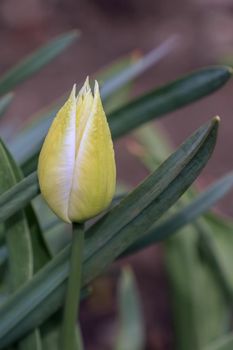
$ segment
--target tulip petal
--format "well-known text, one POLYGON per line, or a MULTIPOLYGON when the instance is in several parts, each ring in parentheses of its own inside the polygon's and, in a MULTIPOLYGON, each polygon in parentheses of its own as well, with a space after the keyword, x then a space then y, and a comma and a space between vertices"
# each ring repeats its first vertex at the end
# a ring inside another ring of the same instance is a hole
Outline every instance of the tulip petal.
POLYGON ((68 215, 71 221, 81 222, 96 215, 105 209, 111 202, 115 189, 115 181, 116 176, 115 161, 112 141, 109 128, 101 101, 97 81, 95 85, 94 99, 91 110, 82 135, 80 145, 77 151, 73 176, 73 180, 70 198, 68 215))
POLYGON ((89 83, 89 79, 88 76, 82 88, 79 93, 77 98, 76 117, 76 155, 77 155, 80 145, 81 140, 89 117, 92 109, 93 101, 93 97, 91 89, 89 83))
POLYGON ((68 214, 68 206, 72 183, 75 162, 76 112, 76 108, 75 85, 68 100, 60 110, 54 120, 45 139, 39 158, 38 169, 38 174, 41 191, 43 196, 53 211, 61 218, 65 221, 71 223, 68 214))

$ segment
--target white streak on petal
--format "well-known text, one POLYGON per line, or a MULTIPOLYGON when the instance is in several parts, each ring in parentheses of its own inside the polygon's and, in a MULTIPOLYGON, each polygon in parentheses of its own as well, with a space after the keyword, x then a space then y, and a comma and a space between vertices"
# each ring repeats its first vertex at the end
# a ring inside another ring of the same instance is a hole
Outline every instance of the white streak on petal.
POLYGON ((92 107, 93 103, 93 97, 89 83, 89 79, 87 78, 77 98, 76 119, 76 156, 77 156, 80 144, 86 125, 91 112, 92 107))
POLYGON ((47 135, 40 154, 38 168, 38 174, 41 191, 44 197, 53 211, 66 222, 70 222, 68 215, 68 206, 71 188, 75 162, 75 138, 76 108, 75 85, 68 100, 60 110, 54 120, 47 135))

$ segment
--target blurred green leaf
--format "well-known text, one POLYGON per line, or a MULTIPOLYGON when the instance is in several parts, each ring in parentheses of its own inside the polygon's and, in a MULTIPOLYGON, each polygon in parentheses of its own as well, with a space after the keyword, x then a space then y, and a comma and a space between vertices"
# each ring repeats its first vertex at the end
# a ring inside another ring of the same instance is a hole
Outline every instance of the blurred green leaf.
MULTIPOLYGON (((61 309, 54 314, 41 326, 41 330, 43 342, 43 350, 56 350, 59 348, 60 338, 60 330, 62 322, 63 314, 63 310, 61 309)), ((81 350, 85 349, 84 348, 82 342, 82 338, 81 331, 79 325, 77 325, 76 330, 76 339, 75 337, 76 345, 76 349, 81 350)), ((89 297, 92 293, 92 289, 88 287, 82 290, 82 292, 81 299, 85 299, 89 297)))
MULTIPOLYGON (((20 210, 9 219, 5 221, 4 226, 8 255, 9 275, 8 282, 10 286, 10 291, 14 292, 22 285, 28 281, 33 276, 33 256, 30 235, 30 231, 25 213, 26 212, 20 210)), ((2 142, 0 144, 0 156, 1 170, 4 174, 4 182, 1 178, 1 192, 9 188, 17 183, 21 179, 20 170, 19 170, 2 142)), ((40 335, 39 330, 35 329, 23 339, 20 341, 18 346, 20 350, 25 350, 30 349, 41 350, 40 335)))
POLYGON ((43 342, 43 350, 56 350, 59 348, 58 346, 60 339, 60 328, 63 314, 62 313, 60 309, 58 312, 57 312, 48 320, 41 326, 41 331, 43 342))
POLYGON ((233 333, 230 333, 226 335, 221 337, 222 338, 218 339, 208 346, 203 349, 204 350, 232 350, 233 348, 233 333))
POLYGON ((118 292, 119 326, 116 345, 114 350, 140 350, 144 349, 145 345, 145 330, 143 317, 140 302, 137 288, 132 270, 128 267, 123 270, 120 280, 118 288, 118 292))
POLYGON ((13 98, 13 93, 9 93, 1 97, 0 98, 0 117, 4 114, 7 109, 13 98))
POLYGON ((81 332, 80 325, 78 324, 75 331, 75 346, 76 350, 84 350, 83 338, 81 332))
POLYGON ((4 94, 10 91, 25 80, 37 72, 47 64, 55 58, 71 44, 78 37, 79 33, 78 31, 72 31, 56 38, 51 41, 46 45, 37 50, 3 75, 0 79, 0 95, 4 94))
POLYGON ((207 261, 200 253, 199 235, 198 226, 187 226, 176 235, 164 242, 165 262, 170 284, 170 293, 173 310, 173 318, 176 337, 176 347, 180 350, 202 350, 204 346, 208 344, 223 333, 227 331, 230 318, 230 311, 224 293, 222 293, 222 287, 214 272, 207 261))
POLYGON ((230 173, 219 180, 212 185, 205 191, 200 194, 193 200, 187 205, 183 208, 159 223, 154 227, 141 239, 129 248, 124 254, 131 254, 137 251, 147 247, 159 241, 167 239, 171 235, 175 232, 181 229, 185 226, 191 223, 201 215, 205 213, 219 200, 227 193, 232 189, 233 183, 233 173, 230 173))
POLYGON ((8 253, 6 247, 7 246, 1 246, 0 249, 0 266, 6 261, 8 253))
POLYGON ((171 152, 173 147, 169 143, 169 138, 166 132, 161 125, 152 125, 152 123, 148 123, 140 127, 138 130, 134 131, 133 135, 139 143, 140 149, 140 153, 133 153, 131 149, 131 153, 139 158, 149 171, 154 171, 163 161, 171 152))
MULTIPOLYGON (((141 58, 137 60, 134 64, 128 67, 120 72, 118 68, 119 65, 114 67, 116 73, 113 77, 111 73, 110 78, 104 84, 101 90, 101 95, 103 99, 109 98, 111 96, 117 91, 130 81, 131 81, 140 75, 160 61, 170 53, 175 47, 177 43, 178 37, 177 35, 173 35, 157 47, 152 50, 147 54, 141 58)), ((101 75, 98 79, 104 79, 108 78, 109 71, 101 75)))
POLYGON ((171 280, 171 293, 174 309, 174 322, 176 330, 177 348, 182 349, 201 350, 210 343, 228 332, 231 326, 231 309, 233 297, 233 278, 232 273, 233 259, 232 255, 233 239, 233 223, 229 220, 223 219, 213 214, 208 214, 194 225, 182 230, 180 234, 165 242, 166 259, 169 276, 171 280))
POLYGON ((42 344, 40 332, 38 328, 36 328, 31 334, 27 335, 24 339, 20 340, 20 341, 17 348, 19 350, 42 350, 42 344))
MULTIPOLYGON (((150 228, 177 200, 196 178, 208 160, 215 146, 218 126, 218 120, 214 119, 213 121, 201 127, 175 152, 149 177, 138 187, 115 207, 87 231, 84 257, 83 286, 87 285, 91 280, 101 273, 128 247, 141 237, 145 227, 150 228)), ((70 247, 67 247, 40 271, 36 275, 32 281, 28 283, 0 308, 0 349, 19 338, 32 328, 40 324, 59 308, 63 299, 67 275, 69 270, 68 259, 70 247)))
MULTIPOLYGON (((57 350, 59 349, 60 337, 60 329, 62 321, 63 314, 60 309, 59 311, 54 314, 51 318, 42 325, 41 330, 43 342, 43 350, 57 350)), ((83 350, 82 338, 80 330, 80 328, 77 324, 76 331, 76 335, 75 342, 76 340, 76 345, 75 349, 79 350, 83 350)))
POLYGON ((205 224, 204 229, 200 230, 200 234, 199 238, 200 242, 200 247, 206 259, 214 272, 216 277, 221 285, 223 293, 225 293, 226 298, 228 299, 229 305, 232 305, 233 297, 233 278, 232 274, 233 258, 232 254, 233 242, 233 224, 232 220, 226 218, 222 218, 216 214, 208 213, 204 218, 204 222, 205 224))

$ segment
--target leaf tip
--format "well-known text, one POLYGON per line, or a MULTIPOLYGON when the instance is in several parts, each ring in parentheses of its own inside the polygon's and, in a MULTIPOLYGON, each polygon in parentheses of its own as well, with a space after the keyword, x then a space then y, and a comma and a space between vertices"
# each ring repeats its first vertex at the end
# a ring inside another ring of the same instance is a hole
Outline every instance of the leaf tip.
POLYGON ((226 68, 230 75, 232 75, 233 73, 233 67, 229 66, 226 66, 226 68))
POLYGON ((80 30, 75 28, 76 29, 74 29, 70 31, 70 35, 74 37, 74 38, 78 38, 81 34, 81 31, 80 30))
POLYGON ((213 124, 215 124, 219 125, 219 124, 221 120, 219 116, 218 115, 214 117, 213 120, 213 124))
POLYGON ((68 32, 67 31, 67 36, 68 34, 71 38, 76 39, 81 35, 81 30, 80 30, 76 28, 74 29, 73 29, 68 32))

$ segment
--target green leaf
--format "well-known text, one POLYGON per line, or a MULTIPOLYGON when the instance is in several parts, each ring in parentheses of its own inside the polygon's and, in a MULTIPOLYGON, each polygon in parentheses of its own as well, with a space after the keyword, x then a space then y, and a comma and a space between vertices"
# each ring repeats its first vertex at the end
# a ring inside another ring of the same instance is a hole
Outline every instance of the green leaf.
POLYGON ((180 350, 202 350, 205 346, 225 332, 227 331, 230 318, 230 309, 224 294, 222 291, 222 287, 214 272, 204 257, 200 252, 199 233, 197 226, 186 226, 179 234, 173 236, 164 242, 165 263, 169 280, 171 301, 173 310, 173 321, 175 329, 176 341, 176 348, 180 350))
POLYGON ((54 314, 47 322, 41 326, 41 330, 43 342, 43 350, 57 350, 60 338, 60 327, 62 319, 62 314, 59 309, 59 311, 54 314))
POLYGON ((0 268, 2 264, 6 261, 8 253, 6 247, 7 246, 1 246, 0 249, 0 268))
POLYGON ((207 227, 204 226, 204 230, 200 230, 200 248, 202 252, 215 274, 216 278, 221 286, 224 294, 230 305, 232 304, 233 296, 233 278, 232 273, 233 259, 232 255, 233 237, 233 222, 226 218, 222 218, 215 214, 209 213, 204 217, 204 221, 207 227))
POLYGON ((229 331, 231 324, 231 309, 233 297, 233 280, 232 273, 233 259, 232 255, 233 237, 233 223, 229 220, 223 219, 213 214, 209 214, 192 226, 189 226, 178 235, 165 242, 165 251, 169 277, 174 310, 174 322, 176 330, 177 347, 182 350, 187 348, 195 350, 203 348, 229 331))
POLYGON ((130 268, 124 268, 119 284, 118 289, 119 326, 116 345, 114 350, 140 350, 144 349, 145 345, 145 330, 141 307, 137 288, 133 273, 130 268))
MULTIPOLYGON (((55 350, 59 349, 60 339, 60 331, 63 314, 60 310, 54 314, 49 320, 42 325, 41 329, 43 341, 43 350, 55 350)), ((76 337, 75 338, 76 345, 75 349, 82 350, 84 349, 82 342, 82 338, 79 325, 76 326, 75 333, 76 337)))
POLYGON ((111 127, 112 135, 115 138, 119 137, 127 133, 133 129, 155 118, 175 110, 200 99, 210 94, 218 89, 226 83, 230 78, 232 74, 232 69, 228 67, 220 66, 218 67, 211 67, 199 70, 195 72, 152 91, 134 100, 125 106, 110 114, 108 119, 111 127))
MULTIPOLYGON (((87 231, 87 237, 84 255, 83 287, 106 269, 117 257, 144 234, 144 228, 152 225, 171 207, 196 178, 207 162, 215 146, 218 126, 218 118, 201 127, 149 177, 138 187, 100 220, 87 231)), ((61 306, 64 295, 66 280, 69 269, 68 260, 70 247, 67 247, 40 271, 36 275, 32 281, 28 283, 0 308, 0 349, 19 338, 32 328, 40 324, 61 306)))
POLYGON ((232 350, 233 346, 233 333, 230 333, 226 335, 221 337, 221 338, 216 340, 216 341, 212 343, 208 346, 203 349, 204 350, 232 350))
MULTIPOLYGON (((37 216, 32 206, 28 204, 25 209, 25 213, 30 230, 30 239, 32 247, 33 255, 33 273, 37 272, 43 265, 49 261, 50 257, 49 251, 43 237, 41 229, 38 220, 37 216)), ((2 147, 4 147, 4 151, 7 156, 9 163, 10 161, 10 166, 18 182, 22 180, 23 176, 21 170, 17 165, 9 152, 2 142, 2 147)))
POLYGON ((199 195, 186 206, 158 224, 149 231, 146 235, 127 250, 124 255, 131 254, 135 252, 167 238, 185 226, 191 223, 201 215, 207 212, 212 206, 232 189, 233 185, 233 173, 229 173, 209 187, 207 190, 199 195))
MULTIPOLYGON (((61 309, 58 311, 49 318, 41 327, 41 331, 43 342, 43 350, 56 350, 59 348, 60 340, 60 335, 61 329, 60 331, 63 315, 63 310, 61 309)), ((76 338, 75 340, 77 344, 76 349, 82 350, 84 349, 82 345, 82 338, 79 325, 77 325, 76 330, 76 338)), ((91 288, 87 288, 82 291, 82 299, 84 299, 90 296, 91 292, 91 288)))
POLYGON ((0 80, 0 95, 7 93, 25 80, 37 72, 42 68, 49 63, 55 58, 71 44, 78 37, 79 33, 78 31, 71 31, 56 38, 51 41, 46 45, 37 50, 14 67, 4 74, 0 80))
MULTIPOLYGON (((32 250, 30 238, 30 233, 28 225, 25 214, 22 210, 16 213, 9 219, 5 221, 4 225, 4 229, 6 237, 7 246, 9 257, 10 279, 11 290, 14 291, 15 290, 32 276, 33 267, 32 262, 32 250)), ((18 174, 15 173, 10 161, 7 153, 4 146, 1 141, 0 146, 0 156, 1 170, 4 174, 4 181, 5 182, 1 181, 1 192, 5 191, 17 183, 18 179, 18 174)))
MULTIPOLYGON (((8 266, 9 264, 9 283, 11 292, 15 291, 32 277, 33 273, 33 256, 30 235, 30 231, 24 210, 20 210, 9 219, 5 221, 4 226, 9 259, 8 266)), ((19 170, 2 142, 0 144, 0 155, 1 171, 5 173, 4 182, 1 180, 1 191, 9 188, 17 183, 21 178, 20 170, 19 170)), ((23 339, 19 343, 19 350, 25 350, 30 349, 41 350, 40 337, 39 329, 35 329, 23 339)))
MULTIPOLYGON (((173 35, 151 51, 146 55, 140 59, 134 64, 128 67, 120 72, 116 72, 115 76, 106 81, 104 85, 101 90, 101 95, 103 99, 105 99, 111 96, 123 86, 134 79, 159 62, 173 50, 177 42, 177 36, 173 35)), ((100 79, 106 79, 106 73, 98 78, 100 79)))
POLYGON ((50 260, 51 256, 51 255, 48 248, 43 236, 41 228, 39 224, 38 219, 34 210, 32 206, 26 206, 25 211, 29 226, 30 227, 31 241, 33 253, 33 272, 34 274, 38 271, 50 260))
POLYGON ((40 332, 38 328, 36 328, 32 333, 28 335, 23 339, 19 342, 17 349, 20 350, 42 350, 42 345, 40 332))
POLYGON ((4 114, 7 109, 13 98, 13 93, 9 93, 5 95, 0 98, 0 117, 4 114))
POLYGON ((161 125, 156 125, 149 123, 144 125, 134 132, 132 136, 136 137, 136 141, 139 141, 139 145, 142 152, 136 154, 137 156, 142 162, 149 171, 154 171, 163 161, 163 159, 167 157, 173 148, 169 143, 169 138, 167 134, 161 125))
POLYGON ((20 209, 24 208, 30 201, 32 199, 39 193, 39 186, 36 171, 10 189, 2 194, 0 197, 0 222, 4 221, 10 217, 16 212, 20 209))

